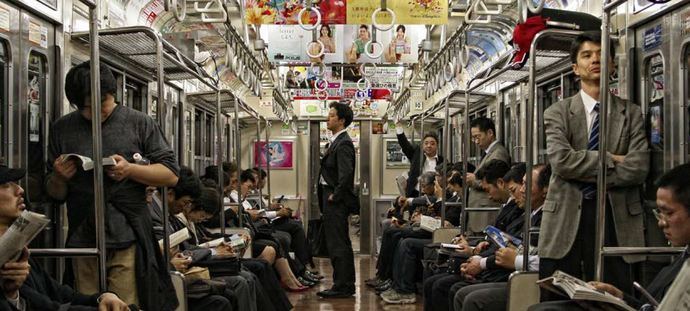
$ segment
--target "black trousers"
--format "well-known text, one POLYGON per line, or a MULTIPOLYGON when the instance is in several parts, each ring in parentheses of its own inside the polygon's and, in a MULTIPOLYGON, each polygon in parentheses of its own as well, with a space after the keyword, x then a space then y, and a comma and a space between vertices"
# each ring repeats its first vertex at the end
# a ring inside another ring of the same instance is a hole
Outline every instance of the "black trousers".
POLYGON ((257 301, 257 309, 261 310, 290 311, 293 307, 284 291, 281 287, 277 276, 274 270, 266 261, 259 259, 242 259, 242 265, 254 274, 259 279, 267 297, 269 298, 270 305, 267 306, 257 301), (271 307, 273 309, 266 309, 271 307))
POLYGON ((312 262, 311 248, 310 247, 304 229, 299 221, 288 219, 280 219, 273 222, 273 228, 276 230, 286 232, 291 235, 291 240, 290 249, 295 253, 295 258, 305 265, 312 262))
POLYGON ((328 202, 328 197, 333 193, 333 189, 329 187, 323 187, 323 218, 326 244, 333 269, 333 276, 334 284, 332 289, 338 291, 355 293, 355 277, 354 256, 351 241, 349 235, 349 225, 348 221, 349 213, 349 208, 341 202, 328 202))
MULTIPOLYGON (((556 270, 560 270, 571 275, 587 281, 594 280, 595 271, 596 209, 596 200, 582 200, 582 210, 576 238, 569 252, 562 259, 540 258, 539 274, 540 279, 551 276, 556 270)), ((628 294, 632 294, 632 268, 620 257, 604 257, 604 281, 613 285, 628 294)), ((604 246, 618 246, 611 205, 607 201, 605 236, 604 246)), ((547 290, 541 289, 541 301, 552 301, 565 299, 565 297, 559 296, 547 290)))
POLYGON ((377 268, 377 277, 384 280, 393 278, 393 259, 395 255, 397 246, 403 231, 411 229, 405 228, 399 228, 392 226, 383 232, 380 250, 376 268, 377 268))

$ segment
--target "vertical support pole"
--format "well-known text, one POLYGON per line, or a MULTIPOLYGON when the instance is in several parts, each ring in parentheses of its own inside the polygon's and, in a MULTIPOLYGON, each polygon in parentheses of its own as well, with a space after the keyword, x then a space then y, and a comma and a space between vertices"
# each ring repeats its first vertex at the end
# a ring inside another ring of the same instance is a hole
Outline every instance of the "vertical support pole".
MULTIPOLYGON (((221 118, 222 113, 221 106, 221 91, 217 89, 216 94, 216 149, 216 162, 218 173, 218 191, 221 197, 224 198, 224 182, 223 159, 223 126, 221 118)), ((221 226, 221 235, 225 237, 225 224, 224 199, 221 199, 219 205, 220 203, 220 214, 219 214, 221 226)))
MULTIPOLYGON (((269 164, 270 162, 270 153, 268 152, 268 148, 266 148, 266 160, 267 164, 266 167, 267 177, 266 182, 268 195, 269 199, 269 203, 270 203, 272 199, 271 184, 271 169, 269 164)), ((271 124, 271 122, 270 121, 266 119, 265 132, 265 143, 267 147, 269 143, 271 124)))
MULTIPOLYGON (((256 138, 257 146, 260 141, 261 135, 260 136, 261 128, 261 118, 257 118, 256 131, 256 138)), ((263 190, 262 188, 258 188, 259 198, 258 203, 259 201, 259 209, 263 209, 265 208, 263 202, 263 190)), ((259 181, 258 180, 262 179, 261 172, 261 166, 259 163, 255 163, 258 169, 259 169, 257 182, 259 181)), ((268 167, 268 157, 266 162, 268 167)), ((265 146, 268 147, 268 145, 265 146)))
MULTIPOLYGON (((464 136, 462 147, 462 155, 463 169, 466 176, 469 172, 468 171, 468 164, 470 149, 471 138, 470 127, 470 119, 469 115, 470 105, 470 99, 472 82, 476 79, 474 78, 468 82, 465 94, 465 99, 464 120, 465 120, 463 125, 465 137, 464 136)), ((467 212, 464 210, 469 207, 469 186, 467 182, 466 178, 463 178, 463 209, 460 226, 465 226, 461 229, 464 231, 466 230, 466 218, 467 212)))
MULTIPOLYGON (((597 201, 595 255, 595 280, 600 282, 603 278, 603 251, 606 225, 605 220, 607 196, 606 190, 607 152, 607 144, 609 105, 610 94, 609 89, 609 74, 610 70, 608 60, 613 55, 610 55, 609 27, 610 19, 610 11, 604 6, 602 15, 601 34, 601 62, 600 91, 599 134, 599 168, 597 182, 597 201)), ((604 1, 603 4, 605 6, 608 1, 604 1)))
MULTIPOLYGON (((178 107, 177 124, 178 131, 176 139, 177 139, 178 159, 178 163, 180 166, 185 165, 186 156, 185 153, 186 152, 185 147, 185 137, 186 131, 185 124, 185 119, 186 97, 185 100, 181 100, 177 103, 178 107)), ((182 93, 179 95, 182 96, 182 93)))
MULTIPOLYGON (((243 210, 241 192, 241 178, 240 180, 242 170, 241 167, 241 150, 240 152, 241 137, 239 119, 239 111, 240 99, 235 98, 234 108, 235 124, 235 147, 234 145, 236 161, 238 178, 237 190, 238 202, 238 221, 239 227, 243 227, 243 210)), ((221 226, 221 230, 224 230, 225 225, 224 222, 221 226)))
POLYGON ((100 1, 94 0, 94 6, 89 9, 89 24, 90 42, 91 48, 90 52, 91 60, 90 66, 91 86, 91 104, 93 153, 94 169, 93 181, 96 234, 96 246, 98 249, 98 278, 100 291, 107 290, 106 253, 105 224, 105 202, 103 184, 102 149, 101 118, 102 120, 101 109, 100 63, 100 57, 98 27, 98 13, 100 1))
POLYGON ((536 104, 536 44, 543 36, 539 36, 544 33, 538 33, 531 46, 529 61, 528 99, 526 107, 526 163, 525 184, 524 221, 523 230, 524 234, 523 239, 524 250, 523 255, 523 271, 528 271, 529 263, 529 256, 530 240, 529 229, 531 225, 531 194, 532 188, 534 153, 533 147, 534 143, 534 107, 536 104))
MULTIPOLYGON (((422 149, 423 147, 424 138, 425 134, 424 129, 425 131, 425 124, 424 122, 425 116, 423 112, 420 117, 420 131, 419 148, 422 149)), ((426 156, 423 152, 423 149, 422 152, 420 159, 420 169, 419 178, 424 172, 424 161, 426 156)), ((421 192, 421 187, 420 190, 421 192)))
MULTIPOLYGON (((166 108, 164 96, 164 90, 165 84, 164 79, 163 56, 163 43, 157 36, 156 42, 157 74, 157 86, 158 100, 157 105, 158 121, 162 132, 166 135, 166 108)), ((165 263, 169 262, 170 241, 169 238, 170 232, 168 214, 167 187, 162 187, 161 200, 162 218, 164 234, 163 241, 164 241, 163 248, 163 258, 165 263)))
POLYGON ((444 155, 443 164, 443 170, 442 175, 443 179, 441 185, 443 190, 441 198, 442 202, 441 209, 441 214, 442 226, 444 226, 446 218, 446 194, 448 183, 448 178, 447 174, 448 162, 451 158, 450 145, 450 113, 449 108, 450 104, 449 99, 455 92, 453 92, 445 99, 445 116, 443 136, 443 151, 444 155))

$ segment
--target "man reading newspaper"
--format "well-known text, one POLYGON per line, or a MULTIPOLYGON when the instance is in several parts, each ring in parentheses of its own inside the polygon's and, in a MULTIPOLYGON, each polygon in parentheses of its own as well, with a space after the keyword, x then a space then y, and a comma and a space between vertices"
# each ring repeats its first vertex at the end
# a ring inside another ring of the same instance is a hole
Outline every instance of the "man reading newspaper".
MULTIPOLYGON (((658 189, 656 195, 656 201, 658 208, 654 210, 659 226, 663 231, 665 236, 672 245, 678 247, 685 247, 685 251, 677 257, 672 264, 661 270, 646 288, 650 298, 638 299, 629 295, 624 294, 621 290, 610 284, 598 282, 589 282, 592 286, 598 290, 607 292, 616 297, 624 300, 628 305, 640 310, 653 310, 657 303, 663 299, 670 286, 679 274, 684 262, 689 258, 688 247, 690 243, 690 183, 687 182, 690 175, 690 164, 684 164, 674 168, 662 176, 657 182, 658 189)), ((540 303, 531 307, 529 311, 558 310, 592 310, 592 302, 569 300, 540 303)))
MULTIPOLYGON (((128 306, 114 294, 108 292, 91 295, 85 295, 77 292, 68 286, 59 283, 40 268, 40 265, 29 259, 29 250, 24 246, 18 257, 10 254, 8 262, 4 263, 0 269, 0 286, 2 290, 0 297, 0 310, 101 310, 116 311, 131 310, 128 306)), ((40 222, 41 214, 27 215, 23 198, 24 190, 17 183, 25 174, 24 169, 12 169, 0 164, 0 245, 3 245, 3 252, 12 253, 7 250, 13 246, 12 241, 7 241, 6 236, 16 231, 23 231, 14 241, 23 240, 22 246, 29 243, 36 233, 28 233, 32 228, 45 226, 31 222, 40 222)))

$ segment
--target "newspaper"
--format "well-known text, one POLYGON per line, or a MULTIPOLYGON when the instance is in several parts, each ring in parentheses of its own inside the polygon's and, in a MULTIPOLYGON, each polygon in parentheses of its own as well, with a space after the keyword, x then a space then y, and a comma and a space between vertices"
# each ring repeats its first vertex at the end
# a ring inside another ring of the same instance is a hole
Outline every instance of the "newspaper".
POLYGON ((399 191, 399 195, 405 197, 406 195, 406 191, 405 191, 407 184, 407 178, 406 173, 402 175, 396 177, 396 184, 399 191))
MULTIPOLYGON (((81 165, 84 171, 88 171, 93 169, 94 165, 93 160, 90 158, 82 155, 71 153, 73 154, 67 154, 63 155, 62 162, 65 162, 69 160, 73 160, 77 162, 82 164, 81 165)), ((116 165, 115 160, 111 157, 107 157, 102 159, 103 166, 111 166, 116 165)))
POLYGON ((420 224, 420 228, 429 232, 433 232, 437 229, 441 227, 441 220, 433 217, 422 215, 421 217, 420 224))
POLYGON ((631 311, 635 311, 635 309, 627 305, 623 300, 616 297, 607 292, 598 290, 589 284, 581 280, 561 271, 556 271, 552 276, 538 281, 537 282, 540 286, 554 292, 568 297, 573 300, 580 300, 598 302, 612 305, 622 310, 631 311))
POLYGON ((690 310, 690 260, 686 260, 678 274, 666 293, 657 310, 660 311, 673 311, 690 310))
POLYGON ((0 249, 3 249, 0 253, 0 266, 1 266, 10 261, 15 260, 21 255, 22 249, 30 243, 51 220, 41 214, 36 213, 24 210, 8 229, 0 238, 0 249))

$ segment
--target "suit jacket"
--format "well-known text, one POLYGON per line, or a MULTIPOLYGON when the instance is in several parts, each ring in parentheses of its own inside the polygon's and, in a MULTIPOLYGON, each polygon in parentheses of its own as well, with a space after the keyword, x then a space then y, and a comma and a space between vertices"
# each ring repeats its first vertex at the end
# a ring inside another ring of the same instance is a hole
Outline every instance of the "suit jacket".
MULTIPOLYGON (((425 161, 427 157, 423 155, 423 151, 420 145, 414 145, 409 141, 404 133, 397 135, 398 142, 400 145, 404 154, 410 161, 410 168, 408 175, 406 190, 406 198, 415 197, 419 195, 419 191, 415 189, 425 161)), ((443 157, 437 153, 437 165, 442 164, 443 162, 443 157)))
MULTIPOLYGON (((481 187, 479 182, 469 188, 468 206, 473 208, 478 207, 497 206, 499 204, 490 200, 488 195, 481 187)), ((476 169, 476 172, 486 166, 486 164, 494 160, 500 160, 506 162, 509 166, 511 162, 509 151, 499 142, 497 142, 482 159, 476 169)))
MULTIPOLYGON (((677 276, 679 276, 684 263, 690 256, 687 247, 685 251, 682 255, 677 257, 669 266, 663 268, 646 288, 652 297, 659 302, 661 302, 677 276)), ((645 299, 641 300, 628 294, 625 294, 624 299, 628 304, 636 308, 640 308, 644 304, 650 302, 645 299)))
POLYGON ((355 151, 353 143, 348 133, 344 132, 337 137, 331 144, 321 161, 320 174, 329 186, 333 188, 333 201, 342 204, 349 209, 351 213, 355 214, 359 212, 359 200, 354 191, 355 159, 355 151))
MULTIPOLYGON (((580 93, 548 107, 544 114, 548 158, 553 171, 548 192, 544 206, 544 212, 539 242, 541 258, 562 259, 569 251, 575 239, 579 224, 582 198, 581 183, 596 183, 599 168, 598 151, 589 151, 587 147, 589 137, 584 106, 580 93)), ((640 108, 636 105, 627 103, 620 99, 613 97, 608 118, 607 150, 610 154, 625 155, 624 162, 615 164, 609 155, 606 175, 607 174, 607 195, 612 208, 616 231, 618 246, 644 246, 643 210, 639 189, 646 177, 649 167, 648 147, 640 108)), ((629 263, 643 260, 644 256, 627 256, 623 258, 629 263)), ((614 226, 609 222, 606 226, 614 226)))

